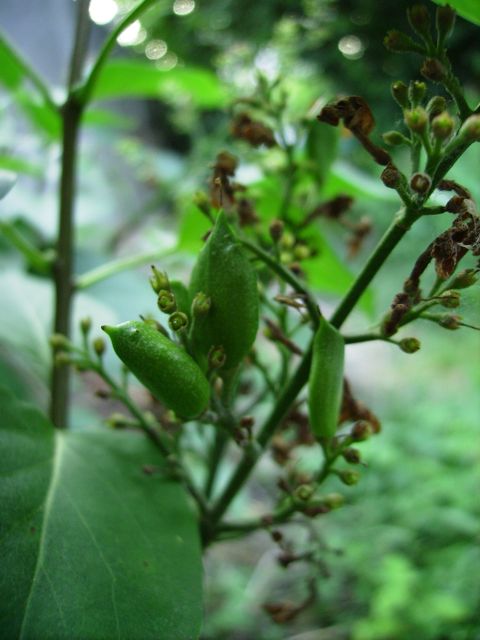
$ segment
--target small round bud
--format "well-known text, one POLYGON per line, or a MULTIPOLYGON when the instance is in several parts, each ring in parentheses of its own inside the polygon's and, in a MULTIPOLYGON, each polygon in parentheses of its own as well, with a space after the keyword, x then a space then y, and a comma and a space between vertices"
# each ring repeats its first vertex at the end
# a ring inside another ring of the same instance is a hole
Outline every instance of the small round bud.
POLYGON ((444 328, 450 330, 456 330, 460 328, 461 317, 457 315, 451 314, 445 314, 439 318, 439 325, 444 328))
POLYGON ((413 354, 421 348, 421 343, 417 338, 413 337, 404 338, 398 342, 398 345, 402 351, 409 354, 413 354))
POLYGON ((282 251, 280 254, 280 262, 283 264, 290 264, 293 260, 293 255, 291 252, 287 251, 282 251))
POLYGON ((368 439, 372 433, 372 427, 367 421, 363 420, 358 420, 353 426, 350 433, 351 436, 354 441, 363 441, 368 439))
POLYGON ((302 260, 306 259, 310 257, 311 253, 310 249, 305 245, 303 244, 299 244, 294 247, 293 254, 295 259, 298 260, 302 260))
POLYGON ((451 115, 446 111, 434 117, 431 123, 431 131, 435 138, 442 141, 447 140, 452 134, 455 126, 455 122, 451 115))
POLYGON ((305 502, 309 500, 312 496, 314 492, 314 487, 306 484, 302 484, 295 489, 293 494, 294 498, 300 501, 305 502))
POLYGON ((452 289, 461 289, 470 287, 478 281, 477 273, 475 269, 467 269, 458 273, 450 285, 452 289))
POLYGON ((295 239, 294 235, 290 232, 289 231, 285 231, 282 235, 280 239, 280 245, 282 249, 287 249, 285 250, 291 249, 294 247, 295 243, 295 239))
POLYGON ((162 290, 170 290, 169 280, 167 274, 158 270, 154 265, 150 265, 153 273, 149 280, 153 290, 158 293, 162 290))
POLYGON ((188 317, 184 312, 175 311, 169 316, 168 323, 171 329, 175 332, 177 332, 187 328, 188 324, 188 317))
POLYGON ((284 229, 284 222, 278 219, 274 219, 270 224, 269 229, 270 236, 275 244, 281 239, 284 229))
POLYGON ((447 103, 446 99, 442 96, 433 96, 427 104, 426 109, 431 119, 442 113, 447 109, 447 103))
POLYGON ((323 501, 326 506, 330 509, 336 509, 344 505, 345 499, 343 495, 338 493, 330 493, 323 497, 323 501))
POLYGON ((404 113, 404 119, 405 123, 410 130, 416 133, 420 134, 425 131, 428 123, 428 117, 427 113, 425 109, 421 107, 416 107, 410 110, 406 110, 404 113))
POLYGON ((337 471, 337 475, 344 484, 348 486, 352 486, 357 484, 360 478, 360 474, 358 472, 350 470, 341 470, 337 471))
POLYGON ((56 367, 58 367, 68 365, 72 363, 72 361, 71 357, 68 353, 64 351, 60 351, 55 354, 54 363, 56 367))
POLYGON ((400 185, 401 181, 401 174, 399 170, 393 164, 389 163, 383 171, 381 175, 381 179, 384 185, 389 188, 396 189, 400 185))
POLYGON ((409 87, 408 94, 412 106, 416 106, 420 104, 423 100, 425 96, 427 88, 426 84, 421 81, 411 81, 409 87))
POLYGON ((438 6, 436 12, 436 27, 440 43, 443 43, 451 34, 454 28, 456 16, 456 12, 448 5, 444 6, 438 6))
POLYGON ((105 422, 110 427, 114 429, 120 429, 124 428, 128 426, 129 422, 125 415, 118 412, 113 412, 105 422))
POLYGON ((478 113, 467 118, 463 124, 459 132, 459 136, 469 141, 480 141, 480 116, 478 113))
POLYGON ((392 84, 391 88, 391 92, 393 97, 400 107, 405 108, 409 108, 408 88, 406 84, 401 81, 397 81, 392 84))
POLYGON ((103 355, 106 349, 106 344, 105 340, 101 337, 98 337, 93 340, 92 345, 95 353, 100 357, 103 355))
POLYGON ((81 331, 84 336, 87 336, 91 329, 92 323, 91 318, 89 317, 85 317, 81 319, 80 323, 80 327, 81 331))
POLYGON ((226 360, 226 355, 225 350, 223 346, 215 346, 210 349, 208 356, 208 360, 209 368, 216 369, 221 368, 225 364, 226 360))
POLYGON ((424 194, 428 192, 431 186, 431 178, 427 174, 423 173, 416 173, 411 176, 410 182, 410 186, 413 191, 419 194, 424 194))
POLYGON ((426 58, 424 61, 420 70, 421 74, 426 78, 434 82, 442 82, 446 78, 447 74, 446 70, 442 63, 435 58, 426 58))
POLYGON ((58 333, 54 333, 54 334, 50 336, 49 341, 50 345, 54 350, 61 349, 70 349, 71 344, 67 337, 62 334, 58 333))
POLYGON ((177 306, 175 296, 173 292, 163 289, 158 292, 158 296, 157 303, 158 307, 163 313, 170 314, 176 311, 177 306))
POLYGON ((361 461, 361 457, 360 452, 359 450, 355 448, 349 447, 342 452, 342 456, 345 460, 351 464, 359 464, 361 461))
POLYGON ((192 314, 195 316, 202 316, 206 315, 209 311, 211 307, 211 298, 202 292, 198 292, 195 296, 192 303, 192 314))
POLYGON ((411 6, 407 10, 407 17, 412 29, 427 42, 431 40, 430 21, 430 16, 426 6, 421 4, 411 6))
POLYGON ((393 130, 382 134, 382 137, 385 143, 391 146, 399 146, 403 144, 409 144, 408 139, 404 135, 397 131, 393 130))
POLYGON ((456 308, 460 305, 461 299, 461 294, 457 291, 449 290, 442 293, 440 297, 439 304, 446 308, 456 308))

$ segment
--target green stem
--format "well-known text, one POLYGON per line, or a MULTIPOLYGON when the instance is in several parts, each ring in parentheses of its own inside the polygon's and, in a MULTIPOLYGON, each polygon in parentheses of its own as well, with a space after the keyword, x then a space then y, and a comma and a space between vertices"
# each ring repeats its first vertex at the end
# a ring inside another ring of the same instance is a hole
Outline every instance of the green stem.
POLYGON ((350 336, 344 336, 344 340, 345 344, 354 344, 372 341, 376 341, 378 340, 387 342, 391 343, 395 343, 395 341, 389 338, 380 335, 375 333, 365 333, 367 334, 362 334, 350 336))
POLYGON ((228 434, 223 429, 218 428, 215 433, 213 445, 210 452, 208 466, 208 473, 205 485, 205 494, 208 500, 212 495, 218 469, 229 439, 228 434))
MULTIPOLYGON (((63 125, 61 171, 59 195, 59 223, 55 262, 53 267, 55 290, 54 332, 70 337, 70 331, 73 290, 74 226, 74 208, 76 184, 77 148, 83 108, 74 96, 73 89, 82 72, 86 54, 86 45, 90 23, 88 19, 88 0, 78 0, 77 20, 74 44, 70 63, 69 82, 69 93, 61 111, 63 125)), ((50 416, 54 425, 58 428, 66 428, 68 423, 70 369, 65 366, 52 366, 50 416)))
POLYGON ((85 83, 79 90, 79 98, 85 106, 92 99, 92 95, 99 76, 104 66, 111 51, 115 46, 117 38, 122 32, 148 9, 155 4, 159 0, 142 0, 139 5, 130 11, 116 26, 107 37, 95 62, 85 83))
POLYGON ((86 289, 102 281, 129 269, 144 265, 176 253, 176 248, 171 248, 161 251, 152 251, 116 259, 99 266, 81 275, 76 279, 75 286, 76 290, 81 290, 86 289))
POLYGON ((223 522, 219 523, 215 539, 218 540, 240 536, 260 529, 265 529, 282 523, 288 520, 293 513, 297 510, 297 506, 293 502, 288 502, 284 507, 280 508, 272 514, 267 515, 259 518, 246 519, 238 522, 223 522))
POLYGON ((413 210, 402 208, 397 215, 392 223, 383 236, 362 270, 329 321, 337 328, 341 326, 352 310, 387 258, 409 229, 413 222, 418 218, 418 214, 413 210))
POLYGON ((305 299, 305 304, 308 310, 312 320, 316 326, 318 322, 320 314, 316 303, 307 287, 300 282, 300 281, 293 273, 278 262, 268 253, 256 244, 248 240, 242 239, 239 241, 253 253, 286 283, 287 283, 305 299))

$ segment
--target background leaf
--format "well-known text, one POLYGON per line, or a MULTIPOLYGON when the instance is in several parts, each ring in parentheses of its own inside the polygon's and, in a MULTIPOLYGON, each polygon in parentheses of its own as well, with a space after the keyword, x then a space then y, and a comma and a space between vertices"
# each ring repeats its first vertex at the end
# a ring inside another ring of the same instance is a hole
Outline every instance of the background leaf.
POLYGON ((163 98, 168 100, 189 99, 198 107, 219 109, 226 104, 227 94, 216 75, 210 70, 193 67, 164 70, 158 69, 154 64, 135 60, 114 60, 105 65, 95 86, 94 97, 99 100, 126 97, 163 98))
POLYGON ((15 183, 16 179, 16 175, 13 172, 0 169, 0 199, 6 196, 15 183))
POLYGON ((457 11, 459 15, 475 24, 480 25, 480 3, 476 0, 447 0, 432 0, 437 3, 435 4, 444 5, 448 4, 457 11))
POLYGON ((0 527, 2 575, 0 581, 2 632, 7 638, 115 638, 135 639, 162 638, 191 639, 198 637, 201 615, 201 579, 200 546, 194 516, 179 485, 160 474, 164 462, 143 435, 99 430, 61 433, 54 430, 46 418, 32 406, 20 403, 8 392, 0 390, 2 413, 0 440, 3 454, 0 527), (159 473, 147 475, 141 470, 144 464, 155 465, 159 473))

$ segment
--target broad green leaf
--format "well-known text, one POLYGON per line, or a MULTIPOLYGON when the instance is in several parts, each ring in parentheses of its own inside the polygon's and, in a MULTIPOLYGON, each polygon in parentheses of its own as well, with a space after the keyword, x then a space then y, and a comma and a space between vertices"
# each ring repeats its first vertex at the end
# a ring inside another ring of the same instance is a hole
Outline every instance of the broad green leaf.
POLYGON ((9 170, 4 170, 0 167, 0 199, 4 198, 8 193, 11 189, 15 183, 16 179, 16 174, 9 170))
POLYGON ((134 121, 130 118, 118 114, 111 111, 97 109, 93 109, 86 112, 83 121, 85 125, 107 129, 115 128, 118 129, 126 130, 134 128, 134 121))
POLYGON ((16 89, 20 84, 24 75, 24 69, 22 64, 13 48, 6 40, 2 34, 0 34, 0 67, 1 71, 0 78, 0 82, 9 89, 16 89))
POLYGON ((15 93, 15 98, 26 116, 35 127, 40 130, 54 140, 59 138, 61 133, 61 120, 60 115, 43 102, 42 98, 38 98, 25 90, 21 89, 15 93))
POLYGON ((2 413, 0 440, 2 451, 2 481, 0 485, 0 558, 2 569, 0 580, 0 622, 4 638, 53 638, 57 640, 121 638, 127 640, 169 639, 190 640, 198 637, 201 621, 201 570, 199 538, 195 520, 181 486, 162 473, 163 463, 158 453, 143 435, 94 429, 61 433, 34 407, 19 402, 8 392, 0 390, 2 413), (156 473, 144 474, 143 465, 155 466, 156 473))
POLYGON ((207 232, 211 229, 212 225, 205 215, 193 204, 189 204, 186 208, 180 222, 177 247, 178 251, 184 251, 195 255, 200 251, 204 244, 203 238, 207 232))
POLYGON ((475 24, 480 25, 480 4, 478 0, 447 0, 433 0, 436 4, 443 5, 447 4, 457 11, 458 14, 464 18, 475 24))
POLYGON ((227 94, 219 79, 209 70, 195 67, 179 68, 168 70, 158 69, 153 63, 130 60, 114 60, 105 65, 95 86, 94 99, 101 100, 105 99, 142 97, 159 98, 170 100, 191 100, 198 108, 220 108, 226 104, 227 94))
POLYGON ((37 177, 42 175, 42 168, 39 166, 31 163, 21 158, 4 154, 0 154, 0 170, 5 170, 37 177))

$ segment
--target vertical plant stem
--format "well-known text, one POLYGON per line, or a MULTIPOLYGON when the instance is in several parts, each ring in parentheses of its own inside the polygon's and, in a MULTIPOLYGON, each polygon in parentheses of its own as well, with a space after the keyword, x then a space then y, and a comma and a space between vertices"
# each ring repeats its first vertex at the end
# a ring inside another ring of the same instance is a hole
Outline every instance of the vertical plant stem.
MULTIPOLYGON (((74 229, 74 211, 78 141, 83 105, 75 96, 74 91, 75 86, 80 80, 86 54, 90 24, 88 18, 88 0, 78 0, 75 37, 70 64, 67 99, 61 110, 63 130, 62 141, 61 173, 59 191, 59 214, 56 261, 53 268, 55 293, 54 332, 70 337, 71 312, 73 289, 74 229)), ((57 428, 66 428, 68 424, 69 389, 70 375, 69 368, 64 366, 58 367, 52 369, 50 416, 53 423, 57 428)))

